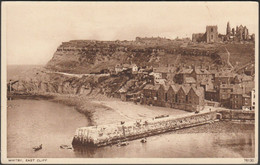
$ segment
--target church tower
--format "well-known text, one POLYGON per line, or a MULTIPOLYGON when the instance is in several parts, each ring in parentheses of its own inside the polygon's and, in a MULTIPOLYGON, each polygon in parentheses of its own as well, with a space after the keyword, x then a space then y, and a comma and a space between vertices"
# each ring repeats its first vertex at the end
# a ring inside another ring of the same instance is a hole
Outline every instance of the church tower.
POLYGON ((229 22, 228 21, 226 31, 226 35, 230 35, 231 34, 231 30, 229 22))

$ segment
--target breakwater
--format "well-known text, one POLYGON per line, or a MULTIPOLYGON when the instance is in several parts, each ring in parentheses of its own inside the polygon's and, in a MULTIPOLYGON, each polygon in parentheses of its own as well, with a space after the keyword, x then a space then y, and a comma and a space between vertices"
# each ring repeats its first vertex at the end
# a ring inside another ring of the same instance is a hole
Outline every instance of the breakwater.
POLYGON ((123 122, 114 124, 102 125, 87 127, 82 127, 77 129, 72 142, 72 145, 76 146, 78 145, 98 147, 107 145, 114 144, 124 141, 132 140, 136 139, 150 136, 166 132, 180 129, 195 126, 209 123, 213 122, 217 120, 241 120, 243 121, 248 120, 252 121, 255 120, 255 111, 230 110, 222 110, 224 109, 210 112, 201 112, 198 114, 193 113, 191 114, 185 114, 178 116, 165 116, 157 117, 150 119, 144 119, 135 121, 127 122, 123 122))
POLYGON ((82 127, 77 129, 72 143, 74 146, 79 145, 93 146, 97 147, 104 146, 117 143, 121 141, 125 141, 132 140, 145 137, 162 133, 170 131, 203 124, 210 123, 217 119, 217 111, 211 112, 205 112, 198 114, 187 114, 179 116, 168 116, 159 118, 145 119, 140 120, 131 122, 123 122, 115 124, 102 125, 96 126, 86 127, 82 127))

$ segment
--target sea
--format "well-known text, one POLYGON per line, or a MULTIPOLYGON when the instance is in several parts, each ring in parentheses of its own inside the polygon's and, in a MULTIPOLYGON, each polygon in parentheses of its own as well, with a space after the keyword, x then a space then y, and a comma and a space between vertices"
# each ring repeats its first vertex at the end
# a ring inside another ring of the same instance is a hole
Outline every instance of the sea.
MULTIPOLYGON (((255 134, 254 127, 249 127, 247 131, 211 132, 200 131, 200 129, 219 127, 218 123, 214 123, 208 126, 200 126, 192 128, 186 128, 191 130, 177 132, 175 131, 149 137, 146 143, 142 143, 138 140, 130 141, 129 145, 119 147, 115 145, 97 148, 91 148, 83 147, 67 149, 62 149, 60 145, 66 145, 70 146, 75 132, 78 127, 88 126, 88 119, 82 114, 76 111, 74 107, 52 102, 48 100, 30 99, 16 99, 7 101, 7 119, 6 123, 7 129, 7 157, 10 158, 253 158, 255 154, 255 134), (39 145, 42 144, 42 149, 35 152, 32 148, 39 145)), ((36 66, 8 66, 7 70, 9 78, 13 77, 22 72, 36 66)), ((238 130, 243 127, 243 123, 234 123, 234 129, 238 130)), ((226 129, 224 123, 220 126, 226 129)), ((217 128, 221 130, 222 128, 217 128)))

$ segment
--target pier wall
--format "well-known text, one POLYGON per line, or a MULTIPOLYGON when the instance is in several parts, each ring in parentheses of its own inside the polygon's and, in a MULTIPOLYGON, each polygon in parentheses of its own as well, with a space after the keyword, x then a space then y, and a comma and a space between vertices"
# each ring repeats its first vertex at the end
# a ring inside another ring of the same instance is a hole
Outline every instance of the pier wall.
POLYGON ((142 120, 130 122, 126 122, 123 124, 120 123, 87 127, 82 127, 77 129, 72 143, 74 145, 80 145, 95 146, 97 147, 112 144, 118 143, 119 141, 132 140, 153 135, 183 128, 188 127, 209 123, 215 120, 217 116, 215 110, 214 112, 210 112, 197 114, 187 114, 180 116, 164 117, 162 118, 142 120))
POLYGON ((222 110, 218 112, 221 113, 223 121, 224 120, 255 120, 255 112, 253 111, 236 110, 235 110, 222 110))

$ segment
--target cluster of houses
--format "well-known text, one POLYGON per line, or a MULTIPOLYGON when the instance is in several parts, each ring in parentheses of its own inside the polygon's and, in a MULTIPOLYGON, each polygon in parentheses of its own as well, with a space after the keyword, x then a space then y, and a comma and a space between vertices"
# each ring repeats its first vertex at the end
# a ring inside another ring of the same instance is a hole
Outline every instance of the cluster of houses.
MULTIPOLYGON (((254 110, 255 103, 254 76, 254 64, 249 64, 242 68, 230 70, 227 69, 223 70, 216 66, 202 66, 170 65, 164 66, 140 68, 135 64, 117 64, 111 73, 118 74, 125 72, 135 76, 136 77, 146 78, 146 85, 141 92, 140 99, 141 103, 152 105, 169 107, 191 111, 201 110, 205 105, 222 106, 228 108, 235 109, 254 110)), ((124 95, 128 95, 128 91, 124 91, 124 95)))
POLYGON ((199 66, 201 67, 190 66, 182 67, 170 66, 153 68, 148 71, 135 65, 124 64, 115 66, 115 72, 118 74, 128 69, 132 74, 144 76, 144 75, 149 76, 150 80, 144 87, 140 96, 141 103, 150 105, 168 107, 190 111, 197 111, 203 109, 204 105, 222 106, 228 108, 235 109, 254 110, 255 102, 254 77, 254 72, 248 72, 247 67, 243 69, 238 73, 231 70, 221 70, 218 68, 199 66))
MULTIPOLYGON (((238 74, 230 70, 222 71, 210 67, 206 68, 188 67, 190 68, 182 68, 177 71, 176 72, 176 68, 168 69, 155 69, 153 74, 155 78, 154 79, 154 84, 167 86, 170 84, 186 86, 187 87, 182 87, 183 91, 187 91, 186 96, 182 96, 178 97, 177 91, 174 93, 176 96, 174 101, 175 105, 169 107, 178 107, 180 97, 185 97, 188 99, 184 103, 190 106, 190 98, 194 97, 194 99, 199 101, 192 103, 201 107, 205 105, 205 101, 200 101, 201 98, 205 99, 208 104, 216 102, 212 105, 217 105, 218 102, 221 106, 233 109, 238 109, 253 110, 255 105, 254 78, 254 72, 247 72, 247 68, 245 68, 243 73, 238 74), (199 95, 192 95, 188 94, 189 90, 187 88, 193 89, 194 92, 199 89, 203 95, 203 97, 199 97, 199 95)), ((158 102, 158 98, 155 98, 153 105, 160 105, 164 106, 165 105, 158 102)), ((146 94, 143 95, 149 98, 150 96, 146 94)), ((190 109, 184 108, 178 108, 181 109, 188 110, 190 109)), ((163 101, 169 102, 168 98, 163 101)), ((158 96, 160 97, 159 92, 158 90, 158 96)), ((158 87, 152 89, 156 90, 158 87)), ((175 89, 179 89, 176 86, 175 89)), ((163 92, 167 93, 166 90, 163 92)), ((147 87, 150 89, 152 87, 147 87)), ((164 89, 167 89, 165 86, 164 89)), ((147 90, 146 88, 143 90, 147 90)), ((143 100, 147 100, 146 98, 143 100)))

